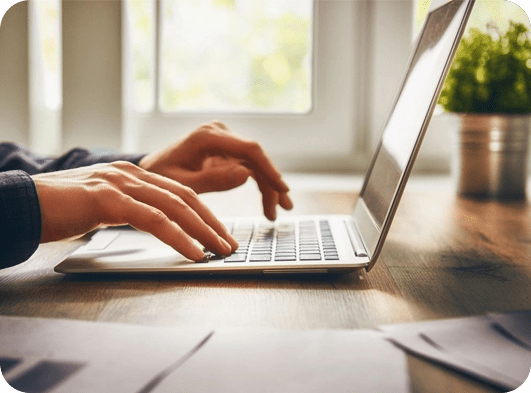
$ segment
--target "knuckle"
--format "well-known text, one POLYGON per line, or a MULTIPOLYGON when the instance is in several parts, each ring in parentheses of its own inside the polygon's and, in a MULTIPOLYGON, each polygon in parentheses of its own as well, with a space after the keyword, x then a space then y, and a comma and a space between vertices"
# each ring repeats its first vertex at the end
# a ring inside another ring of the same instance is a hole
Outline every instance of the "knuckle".
POLYGON ((183 198, 177 195, 172 194, 170 197, 172 199, 175 208, 181 209, 181 212, 189 209, 189 205, 185 202, 183 198))
POLYGON ((198 130, 200 133, 205 134, 212 135, 217 133, 217 129, 215 125, 212 123, 205 123, 200 126, 198 130))
POLYGON ((101 168, 96 172, 94 173, 94 177, 108 183, 115 184, 119 182, 119 180, 123 178, 123 173, 114 163, 109 165, 101 168))
POLYGON ((263 154, 263 149, 261 145, 258 142, 254 141, 249 141, 248 144, 248 148, 250 152, 254 155, 259 154, 263 154))
POLYGON ((128 197, 118 190, 114 185, 104 182, 96 186, 96 191, 93 195, 93 203, 97 207, 96 211, 101 215, 100 221, 107 222, 123 221, 123 208, 126 204, 128 197))
POLYGON ((167 216, 160 210, 155 208, 151 208, 149 213, 149 217, 148 218, 150 222, 156 225, 159 225, 169 220, 167 216))
POLYGON ((182 199, 185 201, 194 200, 198 198, 198 196, 197 194, 191 187, 183 186, 182 191, 182 199))
POLYGON ((226 124, 218 120, 214 120, 210 123, 213 124, 215 126, 224 130, 228 130, 228 128, 226 124))
POLYGON ((137 167, 136 165, 130 162, 126 161, 116 161, 112 163, 113 167, 117 168, 117 169, 125 171, 130 171, 136 169, 137 167))
POLYGON ((119 199, 120 199, 123 194, 116 188, 114 184, 106 182, 101 182, 98 186, 98 188, 97 197, 101 199, 103 201, 108 200, 113 202, 114 203, 119 199))

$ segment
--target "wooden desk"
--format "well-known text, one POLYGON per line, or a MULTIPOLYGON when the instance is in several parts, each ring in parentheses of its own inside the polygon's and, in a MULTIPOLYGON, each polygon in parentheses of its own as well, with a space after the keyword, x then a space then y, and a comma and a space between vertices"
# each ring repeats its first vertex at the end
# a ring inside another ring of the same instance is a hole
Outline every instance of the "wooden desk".
MULTIPOLYGON (((65 257, 76 245, 68 242, 42 245, 34 256, 26 263, 0 272, 0 314, 7 315, 47 317, 186 327, 268 327, 290 329, 336 328, 373 328, 385 324, 464 316, 531 308, 531 208, 527 202, 505 204, 456 198, 455 192, 432 181, 432 187, 414 180, 408 186, 379 261, 371 272, 338 276, 254 277, 206 277, 150 276, 104 278, 64 276, 53 272, 53 266, 65 257)), ((487 386, 449 370, 409 355, 410 372, 413 392, 494 391, 487 386)), ((291 214, 316 213, 349 213, 356 193, 347 187, 335 190, 324 187, 318 190, 308 186, 306 181, 297 178, 291 194, 296 205, 291 214)), ((260 215, 260 198, 254 185, 250 184, 238 190, 216 195, 205 195, 204 199, 218 215, 260 215)))

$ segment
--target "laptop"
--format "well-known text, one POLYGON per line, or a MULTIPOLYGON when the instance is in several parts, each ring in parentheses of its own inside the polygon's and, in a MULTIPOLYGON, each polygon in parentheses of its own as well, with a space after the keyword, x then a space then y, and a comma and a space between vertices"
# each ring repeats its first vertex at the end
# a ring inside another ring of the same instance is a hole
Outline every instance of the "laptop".
POLYGON ((199 274, 236 273, 317 273, 350 272, 362 269, 371 270, 378 258, 436 104, 445 79, 475 0, 433 0, 427 17, 413 49, 401 88, 368 168, 360 194, 356 201, 351 215, 287 216, 270 223, 264 218, 230 218, 224 222, 241 246, 234 254, 224 257, 208 253, 206 259, 199 261, 189 260, 151 235, 133 229, 109 228, 98 231, 83 245, 64 261, 55 267, 55 272, 66 273, 194 273, 199 274))

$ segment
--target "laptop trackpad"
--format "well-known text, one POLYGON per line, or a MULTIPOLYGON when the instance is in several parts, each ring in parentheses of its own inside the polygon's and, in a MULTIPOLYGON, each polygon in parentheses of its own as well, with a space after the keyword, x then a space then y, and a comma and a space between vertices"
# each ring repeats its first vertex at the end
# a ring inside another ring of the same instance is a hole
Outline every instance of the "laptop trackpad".
POLYGON ((177 266, 192 265, 196 262, 188 259, 150 234, 128 229, 105 229, 96 233, 87 244, 78 249, 62 263, 56 267, 56 271, 65 273, 73 271, 78 272, 129 272, 156 271, 162 269, 170 269, 177 266))

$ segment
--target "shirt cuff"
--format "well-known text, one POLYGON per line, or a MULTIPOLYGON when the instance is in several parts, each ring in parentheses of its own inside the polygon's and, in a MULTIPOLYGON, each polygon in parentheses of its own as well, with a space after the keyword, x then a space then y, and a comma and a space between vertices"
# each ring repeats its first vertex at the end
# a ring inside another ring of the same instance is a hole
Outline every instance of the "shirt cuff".
POLYGON ((35 185, 32 179, 26 172, 20 170, 0 172, 0 268, 9 267, 27 260, 37 250, 41 237, 41 215, 38 197, 35 185))

